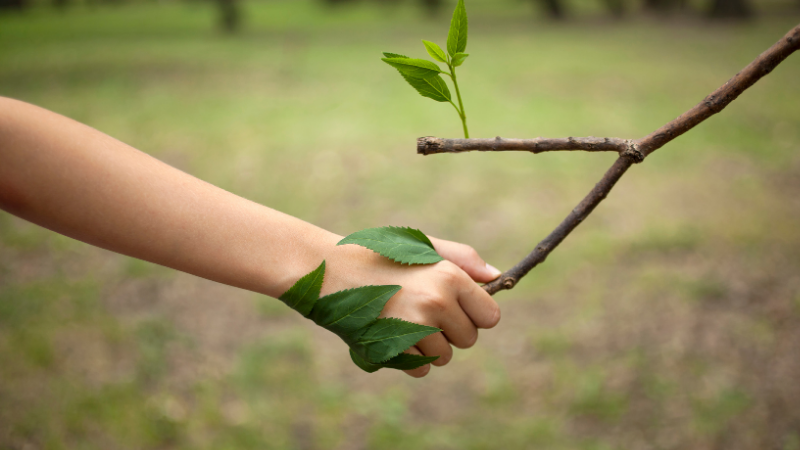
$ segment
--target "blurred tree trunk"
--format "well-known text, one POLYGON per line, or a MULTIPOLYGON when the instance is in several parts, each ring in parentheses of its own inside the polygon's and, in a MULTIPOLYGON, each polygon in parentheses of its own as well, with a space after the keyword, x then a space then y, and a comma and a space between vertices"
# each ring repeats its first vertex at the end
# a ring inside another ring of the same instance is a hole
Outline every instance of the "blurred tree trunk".
POLYGON ((233 33, 238 30, 241 20, 240 12, 237 4, 237 0, 216 0, 220 11, 220 24, 223 30, 227 33, 233 33))
POLYGON ((727 18, 746 19, 752 17, 753 13, 753 10, 747 0, 712 0, 710 8, 708 12, 709 17, 714 18, 727 18))
POLYGON ((442 9, 443 4, 443 0, 421 0, 423 6, 429 16, 434 17, 438 16, 442 9))
POLYGON ((24 10, 28 3, 24 0, 0 0, 0 11, 9 10, 24 10))
POLYGON ((624 0, 603 0, 606 6, 613 17, 618 18, 622 17, 625 13, 625 4, 624 0))
POLYGON ((543 9, 549 18, 556 20, 560 20, 564 19, 565 15, 565 10, 563 4, 561 0, 535 0, 543 9))
POLYGON ((668 13, 678 5, 678 1, 674 0, 644 0, 644 9, 649 12, 660 14, 668 13))
POLYGON ((68 0, 53 0, 52 4, 56 9, 63 10, 68 6, 68 0))

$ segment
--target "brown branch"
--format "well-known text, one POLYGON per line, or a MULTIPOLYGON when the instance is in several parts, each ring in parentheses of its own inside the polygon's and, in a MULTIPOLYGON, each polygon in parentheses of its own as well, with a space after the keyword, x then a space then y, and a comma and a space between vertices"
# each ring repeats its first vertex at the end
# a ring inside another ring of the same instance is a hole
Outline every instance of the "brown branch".
POLYGON ((549 139, 545 138, 525 139, 506 139, 499 137, 492 139, 448 139, 433 137, 422 137, 417 139, 417 153, 425 155, 440 153, 456 153, 472 151, 527 151, 535 154, 550 151, 612 151, 623 153, 633 151, 634 141, 617 138, 578 137, 556 138, 549 139))
POLYGON ((791 54, 800 48, 800 25, 798 25, 741 71, 687 112, 645 137, 635 141, 616 138, 577 138, 547 139, 542 138, 530 139, 445 139, 427 137, 418 139, 418 153, 426 154, 472 151, 499 151, 516 150, 536 153, 559 150, 616 151, 621 155, 593 189, 545 239, 541 241, 529 255, 494 281, 483 286, 489 294, 514 287, 522 277, 539 264, 580 224, 609 193, 616 183, 633 163, 640 162, 648 155, 723 109, 754 83, 766 75, 791 54))

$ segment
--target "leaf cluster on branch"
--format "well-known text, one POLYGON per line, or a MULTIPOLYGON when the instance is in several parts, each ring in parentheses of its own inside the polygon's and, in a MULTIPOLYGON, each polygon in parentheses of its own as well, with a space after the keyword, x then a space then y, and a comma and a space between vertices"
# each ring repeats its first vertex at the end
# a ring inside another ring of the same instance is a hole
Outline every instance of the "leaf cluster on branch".
POLYGON ((433 137, 422 137, 417 140, 417 153, 425 155, 444 153, 457 153, 473 151, 527 151, 535 154, 550 151, 611 151, 619 153, 619 157, 590 192, 547 237, 540 241, 529 255, 494 281, 485 285, 484 289, 491 294, 514 287, 522 277, 539 264, 581 223, 585 220, 598 204, 606 198, 616 183, 633 164, 642 162, 649 155, 669 142, 693 128, 711 116, 721 111, 747 89, 770 72, 791 54, 800 48, 800 24, 791 30, 781 39, 728 81, 688 111, 641 139, 627 139, 603 137, 585 137, 514 139, 504 139, 499 136, 493 139, 445 139, 433 137))
POLYGON ((455 68, 461 66, 470 54, 465 53, 467 44, 468 30, 468 20, 464 0, 459 0, 453 14, 447 40, 447 54, 441 47, 434 43, 426 40, 422 41, 429 55, 436 61, 447 64, 448 72, 442 71, 437 64, 426 60, 410 58, 401 54, 385 52, 382 60, 398 70, 401 76, 421 95, 439 102, 448 102, 454 107, 461 120, 465 138, 469 138, 466 116, 458 84, 455 68), (453 102, 449 88, 440 74, 450 77, 455 88, 458 105, 453 102))

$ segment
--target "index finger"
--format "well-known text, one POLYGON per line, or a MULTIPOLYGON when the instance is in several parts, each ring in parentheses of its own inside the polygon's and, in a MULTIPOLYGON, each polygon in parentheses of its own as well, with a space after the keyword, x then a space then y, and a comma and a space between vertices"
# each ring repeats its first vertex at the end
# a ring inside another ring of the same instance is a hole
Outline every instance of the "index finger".
POLYGON ((458 299, 459 304, 475 325, 476 327, 486 329, 495 327, 500 319, 501 315, 500 308, 494 299, 479 285, 470 279, 469 282, 461 283, 461 288, 459 292, 458 299))

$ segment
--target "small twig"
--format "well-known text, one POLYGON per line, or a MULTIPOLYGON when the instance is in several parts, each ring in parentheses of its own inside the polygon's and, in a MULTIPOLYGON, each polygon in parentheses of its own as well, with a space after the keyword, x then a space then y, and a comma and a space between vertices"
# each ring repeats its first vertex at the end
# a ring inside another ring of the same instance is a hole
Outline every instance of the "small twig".
POLYGON ((444 139, 428 137, 418 139, 418 153, 426 154, 470 151, 475 150, 484 151, 518 150, 536 153, 558 150, 617 151, 621 155, 591 191, 547 237, 538 244, 534 250, 519 263, 504 273, 496 280, 483 286, 489 294, 514 287, 522 277, 539 264, 581 223, 608 194, 616 183, 633 163, 640 162, 648 155, 723 109, 754 83, 769 73, 792 53, 800 48, 800 24, 741 71, 697 105, 677 118, 645 137, 635 141, 615 138, 511 139, 444 139))
POLYGON ((499 137, 492 139, 446 139, 434 137, 422 137, 417 139, 417 153, 425 155, 440 153, 453 153, 473 151, 527 151, 535 154, 550 151, 568 151, 572 150, 589 151, 610 151, 623 152, 627 150, 631 142, 630 140, 615 138, 575 137, 548 139, 539 137, 534 139, 506 139, 499 137))

